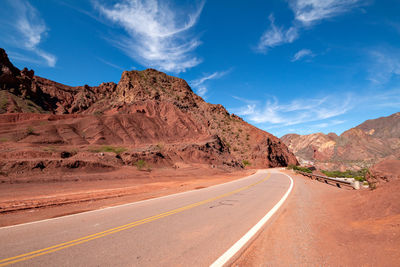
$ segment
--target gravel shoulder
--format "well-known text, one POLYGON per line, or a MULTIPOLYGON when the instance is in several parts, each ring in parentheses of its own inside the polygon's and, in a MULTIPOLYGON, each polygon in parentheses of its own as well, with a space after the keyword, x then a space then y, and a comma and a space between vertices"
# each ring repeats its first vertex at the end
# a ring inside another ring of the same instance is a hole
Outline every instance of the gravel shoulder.
POLYGON ((375 190, 362 190, 358 191, 341 189, 318 182, 285 170, 294 179, 295 185, 292 193, 273 221, 269 223, 258 237, 236 261, 232 266, 398 266, 400 262, 400 195, 396 192, 400 189, 400 184, 387 185, 375 190))

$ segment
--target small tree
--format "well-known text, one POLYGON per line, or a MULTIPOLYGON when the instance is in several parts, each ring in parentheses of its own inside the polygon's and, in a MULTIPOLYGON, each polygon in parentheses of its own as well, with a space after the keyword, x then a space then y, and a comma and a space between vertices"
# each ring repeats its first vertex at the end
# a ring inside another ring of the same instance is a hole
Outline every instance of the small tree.
POLYGON ((138 160, 135 164, 135 166, 136 166, 138 170, 142 170, 146 165, 146 162, 142 159, 138 160))
POLYGON ((242 162, 245 167, 248 166, 252 165, 251 164, 248 160, 243 160, 242 162))
POLYGON ((29 126, 26 130, 27 135, 31 135, 35 134, 35 131, 32 126, 29 126))

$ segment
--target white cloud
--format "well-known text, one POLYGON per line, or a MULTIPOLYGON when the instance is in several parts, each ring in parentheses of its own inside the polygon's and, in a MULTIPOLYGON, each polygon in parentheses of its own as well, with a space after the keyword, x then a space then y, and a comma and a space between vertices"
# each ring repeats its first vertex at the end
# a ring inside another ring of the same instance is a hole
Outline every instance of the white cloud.
POLYGON ((371 64, 369 70, 369 74, 368 79, 376 84, 384 84, 388 82, 393 77, 400 74, 400 51, 387 51, 387 49, 380 49, 378 50, 374 50, 369 52, 371 60, 371 64))
POLYGON ((377 110, 386 109, 392 109, 399 110, 400 104, 400 89, 385 89, 385 91, 381 92, 378 91, 372 92, 363 96, 359 96, 358 98, 358 102, 360 107, 367 107, 370 109, 379 109, 377 110))
POLYGON ((38 48, 35 48, 33 51, 38 55, 44 59, 47 63, 49 67, 54 67, 56 63, 57 59, 55 56, 42 50, 38 48))
POLYGON ((236 113, 241 116, 246 116, 254 114, 256 111, 256 104, 247 104, 247 105, 238 109, 236 113))
POLYGON ((297 39, 298 35, 297 28, 293 27, 291 27, 287 30, 282 27, 277 27, 275 23, 275 19, 272 13, 269 16, 270 24, 270 28, 266 31, 263 34, 260 39, 259 43, 257 47, 257 50, 261 52, 266 52, 268 48, 274 47, 285 43, 290 43, 297 39))
POLYGON ((201 86, 199 87, 198 87, 196 91, 198 95, 204 98, 206 94, 208 91, 208 90, 205 86, 201 86))
POLYGON ((198 79, 194 80, 190 82, 191 86, 196 89, 196 92, 199 96, 204 97, 208 91, 207 87, 204 84, 206 81, 214 79, 218 79, 224 76, 230 72, 232 70, 226 70, 228 71, 215 72, 211 74, 207 75, 204 76, 198 79))
POLYGON ((349 11, 353 8, 358 6, 366 0, 289 0, 289 5, 293 12, 295 17, 295 19, 292 26, 287 29, 276 26, 274 16, 269 14, 270 28, 262 34, 257 49, 260 52, 266 52, 268 48, 278 46, 287 43, 291 43, 299 37, 299 33, 302 28, 312 25, 319 21, 336 16, 340 15, 349 11))
POLYGON ((299 60, 305 57, 313 57, 314 55, 312 51, 308 49, 301 49, 303 50, 299 50, 293 57, 291 61, 294 62, 299 60))
POLYGON ((333 17, 341 14, 347 12, 358 5, 362 1, 358 0, 294 0, 290 2, 290 6, 293 11, 295 15, 295 19, 305 25, 310 25, 315 22, 325 19, 333 17))
POLYGON ((325 128, 337 125, 342 124, 346 122, 345 120, 332 120, 328 122, 325 122, 317 124, 311 126, 311 128, 316 128, 320 129, 321 128, 325 128))
POLYGON ((214 79, 218 79, 224 76, 230 72, 232 70, 226 70, 228 71, 215 72, 209 75, 206 75, 198 79, 191 81, 191 85, 195 87, 196 87, 202 84, 208 80, 214 79))
POLYGON ((97 57, 98 60, 107 65, 113 68, 124 71, 124 70, 125 69, 120 66, 110 62, 106 60, 99 57, 97 57))
POLYGON ((250 122, 261 124, 275 125, 278 127, 300 124, 328 119, 344 114, 352 108, 352 98, 350 95, 340 96, 335 96, 326 96, 321 98, 307 99, 296 99, 286 104, 280 104, 277 98, 268 99, 264 105, 257 104, 250 105, 248 104, 234 111, 238 115, 246 117, 250 122))
POLYGON ((16 17, 15 18, 16 22, 11 26, 15 28, 15 33, 13 37, 15 41, 14 45, 23 49, 34 52, 35 54, 45 60, 48 66, 53 67, 55 66, 57 60, 55 56, 39 48, 40 43, 42 42, 48 31, 46 24, 40 16, 39 12, 27 1, 14 0, 9 2, 11 6, 16 13, 16 17))
POLYGON ((191 14, 188 10, 174 11, 164 1, 150 0, 121 0, 112 6, 107 6, 95 1, 96 8, 109 20, 123 27, 127 35, 118 37, 119 41, 114 41, 114 44, 124 51, 127 55, 144 65, 157 68, 165 71, 182 72, 201 63, 200 59, 192 55, 193 51, 201 44, 196 36, 189 35, 189 30, 197 23, 205 2, 201 2, 191 14), (181 14, 188 14, 186 17, 181 14), (183 16, 186 20, 182 21, 183 16))
POLYGON ((368 92, 350 93, 338 93, 317 98, 305 99, 295 99, 286 103, 280 103, 276 97, 271 97, 263 103, 259 101, 248 100, 236 97, 234 98, 244 103, 241 107, 230 109, 230 111, 242 116, 250 122, 256 124, 256 126, 269 131, 273 130, 275 134, 279 135, 291 132, 295 132, 299 134, 306 134, 320 131, 325 128, 332 130, 333 126, 339 125, 349 121, 342 119, 352 118, 352 114, 368 112, 372 110, 384 110, 396 112, 400 104, 400 89, 391 89, 383 92, 376 90, 368 92))

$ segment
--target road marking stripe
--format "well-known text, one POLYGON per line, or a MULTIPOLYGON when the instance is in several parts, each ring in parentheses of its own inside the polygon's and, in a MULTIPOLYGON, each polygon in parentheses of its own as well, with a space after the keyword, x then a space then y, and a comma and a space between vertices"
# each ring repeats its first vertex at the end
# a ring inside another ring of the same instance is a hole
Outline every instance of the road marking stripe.
POLYGON ((257 182, 224 194, 208 199, 198 202, 179 208, 156 215, 143 219, 97 233, 86 236, 70 241, 59 244, 27 253, 7 258, 0 260, 0 267, 34 258, 43 255, 58 251, 66 248, 80 244, 125 230, 135 227, 139 225, 154 221, 171 215, 176 214, 195 207, 214 201, 221 198, 226 197, 250 188, 267 180, 272 174, 268 173, 267 177, 257 182))
POLYGON ((291 192, 293 187, 293 180, 288 174, 280 173, 287 176, 290 180, 290 184, 289 188, 285 194, 273 208, 254 226, 240 239, 222 255, 213 263, 209 267, 219 267, 223 266, 235 256, 255 235, 266 223, 276 212, 282 205, 287 198, 291 192))
POLYGON ((257 172, 251 175, 238 179, 227 182, 221 184, 217 184, 201 189, 195 189, 177 193, 172 194, 148 199, 141 200, 129 203, 122 204, 114 206, 112 206, 81 212, 52 218, 29 222, 14 225, 4 226, 0 227, 0 231, 6 229, 19 227, 34 224, 50 221, 58 220, 70 217, 80 216, 89 213, 93 213, 100 212, 104 210, 113 209, 128 206, 136 205, 142 203, 153 202, 151 201, 158 200, 183 195, 194 192, 200 192, 201 190, 220 187, 229 184, 236 183, 249 178, 264 171, 259 169, 257 172))

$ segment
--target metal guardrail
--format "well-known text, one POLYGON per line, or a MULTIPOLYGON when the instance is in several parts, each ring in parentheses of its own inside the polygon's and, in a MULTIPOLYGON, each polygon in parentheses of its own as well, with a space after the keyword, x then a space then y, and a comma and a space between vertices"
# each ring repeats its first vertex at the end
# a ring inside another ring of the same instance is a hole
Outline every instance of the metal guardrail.
POLYGON ((334 184, 338 187, 340 188, 343 186, 347 186, 357 190, 360 189, 360 182, 352 178, 334 178, 325 176, 317 175, 310 173, 299 171, 296 170, 296 172, 316 180, 329 184, 334 184))

